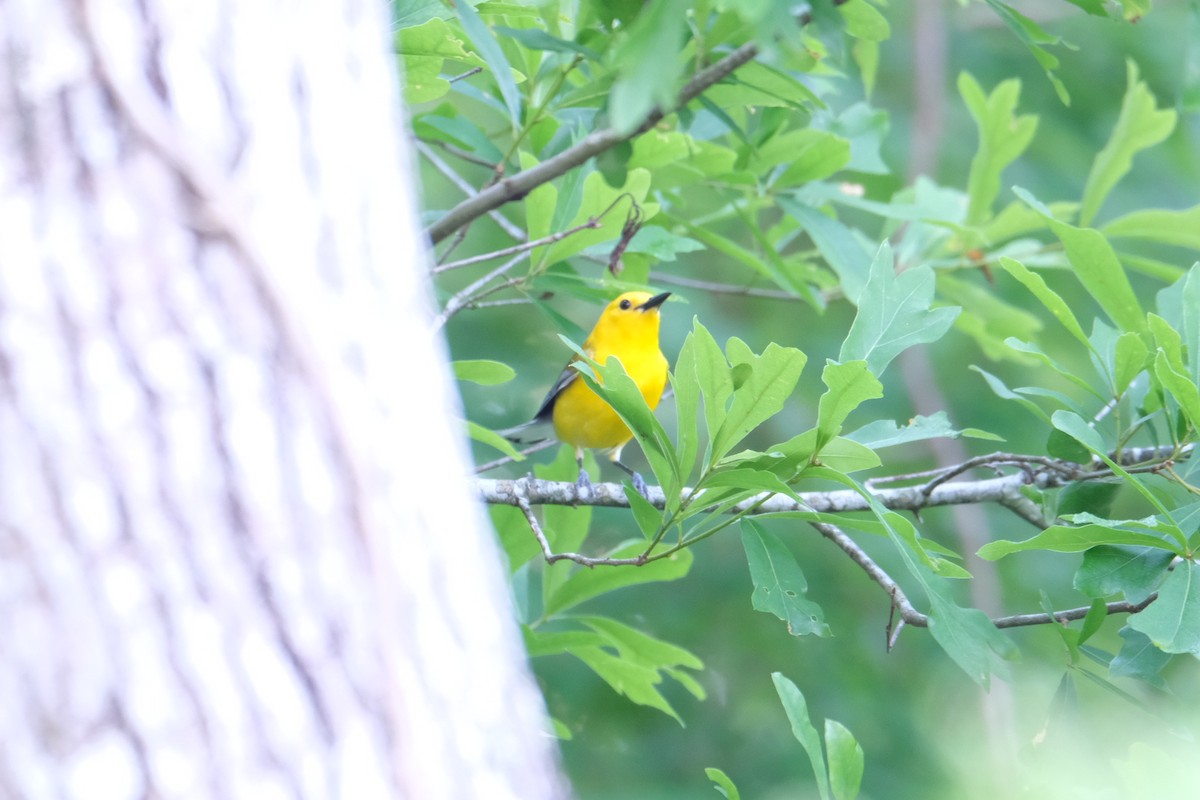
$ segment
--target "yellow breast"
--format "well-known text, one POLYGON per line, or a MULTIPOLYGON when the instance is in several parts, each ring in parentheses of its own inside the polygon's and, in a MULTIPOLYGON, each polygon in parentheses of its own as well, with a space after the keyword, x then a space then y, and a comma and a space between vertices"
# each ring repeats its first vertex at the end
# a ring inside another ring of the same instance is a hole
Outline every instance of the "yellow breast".
MULTIPOLYGON (((576 447, 610 449, 624 444, 632 438, 632 433, 612 408, 581 380, 576 380, 564 389, 554 403, 553 422, 557 438, 576 447)), ((656 329, 648 347, 644 341, 631 340, 627 337, 615 337, 610 340, 594 336, 589 339, 594 360, 604 364, 610 356, 615 355, 619 358, 627 374, 634 380, 647 404, 652 410, 659 403, 667 380, 667 361, 659 349, 656 329), (603 347, 594 346, 593 340, 598 338, 603 347)))

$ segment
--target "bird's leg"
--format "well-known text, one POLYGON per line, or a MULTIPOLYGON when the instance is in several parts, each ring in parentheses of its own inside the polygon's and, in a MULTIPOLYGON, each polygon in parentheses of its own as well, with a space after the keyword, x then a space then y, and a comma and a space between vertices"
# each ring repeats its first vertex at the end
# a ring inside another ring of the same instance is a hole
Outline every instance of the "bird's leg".
POLYGON ((610 454, 610 459, 612 463, 630 475, 634 489, 643 497, 648 499, 648 487, 641 475, 631 468, 619 461, 619 458, 623 445, 614 449, 610 454))
POLYGON ((579 470, 576 487, 581 499, 586 497, 590 498, 593 488, 588 475, 583 465, 584 459, 584 452, 582 448, 576 448, 576 458, 579 470))

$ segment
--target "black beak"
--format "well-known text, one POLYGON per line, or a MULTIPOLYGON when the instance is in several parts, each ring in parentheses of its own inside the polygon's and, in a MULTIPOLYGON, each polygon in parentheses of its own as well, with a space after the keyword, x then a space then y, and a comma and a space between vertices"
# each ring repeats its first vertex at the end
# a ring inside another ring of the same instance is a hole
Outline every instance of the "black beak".
POLYGON ((665 292, 652 297, 636 308, 640 311, 645 312, 658 307, 671 295, 671 292, 665 292))

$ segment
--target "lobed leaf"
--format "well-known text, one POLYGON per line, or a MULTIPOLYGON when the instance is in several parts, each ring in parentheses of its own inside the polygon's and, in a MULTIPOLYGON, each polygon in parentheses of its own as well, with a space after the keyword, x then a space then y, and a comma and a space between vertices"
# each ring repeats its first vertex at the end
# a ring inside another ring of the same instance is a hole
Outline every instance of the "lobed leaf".
POLYGON ((796 386, 807 360, 805 354, 798 349, 780 346, 772 341, 758 357, 748 352, 743 359, 733 355, 739 341, 734 338, 726 348, 735 369, 749 367, 749 375, 733 394, 733 401, 720 427, 713 436, 712 457, 718 460, 751 431, 780 411, 796 386))
POLYGON ((1172 543, 1156 535, 1097 524, 1088 524, 1077 526, 1052 526, 1030 539, 1022 541, 999 540, 990 542, 979 549, 978 556, 988 560, 996 560, 1013 553, 1034 550, 1041 550, 1066 553, 1083 551, 1101 545, 1119 545, 1155 548, 1176 553, 1179 549, 1172 543))
POLYGON ((815 451, 820 452, 824 446, 840 433, 846 417, 864 401, 882 397, 882 385, 869 370, 867 362, 859 360, 841 364, 828 360, 821 377, 828 390, 820 398, 818 408, 817 436, 815 451))
POLYGON ((967 225, 978 225, 991 217, 993 205, 1001 187, 1001 175, 1004 169, 1025 151, 1037 130, 1038 118, 1031 115, 1016 116, 1015 111, 1019 99, 1021 86, 1019 79, 1012 79, 1001 82, 985 97, 982 89, 969 73, 961 72, 958 81, 958 89, 974 120, 979 134, 979 144, 971 165, 967 186, 967 191, 970 199, 966 220, 967 225))
POLYGON ((839 354, 840 362, 865 360, 872 374, 879 376, 896 356, 913 345, 937 341, 947 332, 962 309, 947 307, 931 309, 935 287, 934 272, 927 264, 896 273, 890 246, 885 242, 879 249, 871 265, 869 278, 858 300, 858 312, 839 354))
POLYGON ((1079 221, 1082 226, 1090 225, 1110 191, 1131 169, 1134 155, 1165 140, 1175 127, 1176 111, 1157 109, 1155 99, 1146 84, 1139 80, 1138 71, 1135 61, 1127 60, 1127 87, 1119 117, 1108 142, 1096 155, 1085 185, 1081 204, 1079 221))

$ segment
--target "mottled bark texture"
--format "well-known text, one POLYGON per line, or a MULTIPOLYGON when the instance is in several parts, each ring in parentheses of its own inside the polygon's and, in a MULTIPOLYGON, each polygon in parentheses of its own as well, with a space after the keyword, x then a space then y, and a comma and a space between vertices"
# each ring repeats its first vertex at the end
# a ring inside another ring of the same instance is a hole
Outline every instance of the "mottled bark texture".
POLYGON ((493 540, 472 490, 442 343, 429 334, 432 311, 388 33, 386 3, 369 0, 171 2, 164 0, 0 0, 0 796, 7 798, 541 798, 565 795, 541 699, 527 669, 493 540))

